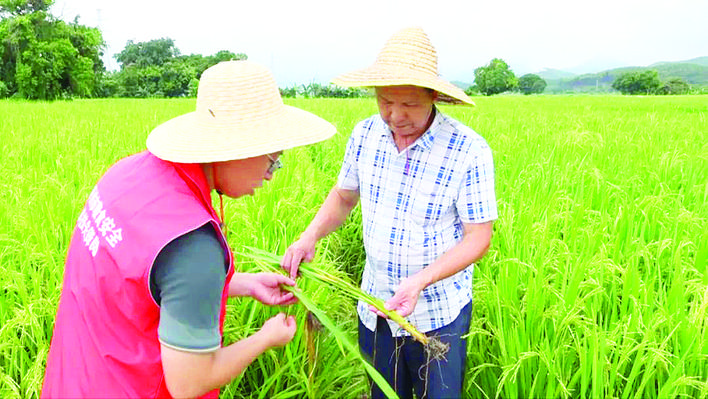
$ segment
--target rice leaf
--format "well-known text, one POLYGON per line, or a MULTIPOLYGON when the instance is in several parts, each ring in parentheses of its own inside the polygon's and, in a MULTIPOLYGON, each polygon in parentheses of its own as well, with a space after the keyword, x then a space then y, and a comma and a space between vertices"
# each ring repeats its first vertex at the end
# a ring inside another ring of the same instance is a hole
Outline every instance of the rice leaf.
POLYGON ((334 335, 342 353, 346 356, 347 352, 360 360, 366 371, 386 396, 390 399, 399 398, 397 394, 384 378, 361 354, 358 348, 341 329, 339 329, 333 321, 322 311, 311 300, 302 290, 296 287, 292 287, 283 285, 282 287, 286 290, 292 292, 303 305, 318 318, 321 323, 334 335), (346 346, 346 352, 344 349, 346 346))
MULTIPOLYGON (((350 281, 331 274, 326 271, 307 263, 301 263, 299 271, 303 277, 314 279, 331 286, 339 293, 346 295, 355 300, 360 300, 368 304, 373 306, 408 332, 415 339, 425 345, 429 345, 429 338, 420 332, 402 316, 395 311, 386 309, 383 300, 364 292, 350 281)), ((259 260, 270 266, 279 264, 281 257, 260 249, 246 246, 250 253, 241 253, 241 255, 247 256, 255 260, 259 260)), ((282 268, 276 267, 273 270, 282 272, 282 268)))

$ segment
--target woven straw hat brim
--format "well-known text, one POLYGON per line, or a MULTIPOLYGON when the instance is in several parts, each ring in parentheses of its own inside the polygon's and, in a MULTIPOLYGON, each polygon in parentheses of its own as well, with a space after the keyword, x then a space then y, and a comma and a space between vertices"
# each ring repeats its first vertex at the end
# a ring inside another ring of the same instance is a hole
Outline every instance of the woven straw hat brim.
POLYGON ((423 73, 419 73, 403 68, 387 68, 377 64, 365 69, 341 75, 331 80, 334 84, 346 87, 362 87, 395 86, 410 85, 428 88, 447 95, 469 105, 475 105, 472 99, 468 96, 458 87, 440 78, 423 73))
POLYGON ((181 163, 201 163, 227 161, 255 157, 321 141, 333 136, 337 129, 332 124, 313 114, 284 104, 273 76, 264 66, 248 61, 227 61, 208 68, 202 75, 199 86, 195 111, 172 119, 153 129, 146 141, 148 150, 161 159, 181 163))
POLYGON ((397 31, 386 43, 378 55, 374 64, 364 69, 341 75, 331 81, 335 84, 348 87, 370 87, 410 85, 429 88, 441 93, 437 100, 441 101, 451 98, 470 105, 475 105, 473 101, 458 87, 440 78, 438 74, 437 53, 428 36, 421 27, 415 26, 397 31))
POLYGON ((227 126, 200 126, 200 119, 196 111, 176 117, 158 126, 152 131, 147 140, 147 149, 160 159, 181 163, 205 163, 244 159, 285 150, 304 145, 312 144, 326 139, 335 134, 336 129, 332 124, 313 114, 295 107, 283 105, 279 113, 275 113, 264 119, 239 126, 232 123, 227 126))

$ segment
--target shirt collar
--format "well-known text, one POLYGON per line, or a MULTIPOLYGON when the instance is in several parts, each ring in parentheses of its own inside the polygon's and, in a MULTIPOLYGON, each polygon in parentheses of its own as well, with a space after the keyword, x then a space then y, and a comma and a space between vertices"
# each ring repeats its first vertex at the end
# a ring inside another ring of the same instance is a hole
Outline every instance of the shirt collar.
POLYGON ((214 215, 216 215, 216 213, 212 206, 210 188, 200 164, 190 163, 191 164, 181 163, 176 163, 170 162, 174 167, 177 172, 184 180, 197 198, 202 201, 208 210, 214 215))
MULTIPOLYGON (((428 150, 432 149, 434 139, 442 124, 443 119, 443 115, 438 111, 434 104, 433 107, 433 111, 435 114, 434 119, 427 131, 417 139, 410 147, 420 146, 423 150, 428 150)), ((387 136, 392 138, 392 132, 389 126, 384 123, 385 127, 382 131, 382 136, 387 136)))

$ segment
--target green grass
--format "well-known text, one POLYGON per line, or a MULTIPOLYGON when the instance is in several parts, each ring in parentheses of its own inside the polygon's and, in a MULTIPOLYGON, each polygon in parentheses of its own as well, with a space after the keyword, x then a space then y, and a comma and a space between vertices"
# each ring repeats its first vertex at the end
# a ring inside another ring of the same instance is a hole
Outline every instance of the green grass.
MULTIPOLYGON (((500 219, 496 222, 492 247, 475 271, 473 319, 468 342, 468 372, 465 389, 470 398, 708 398, 708 96, 627 97, 615 96, 503 96, 475 98, 476 108, 442 106, 445 111, 485 136, 494 151, 500 219)), ((75 220, 91 188, 106 168, 121 157, 143 149, 146 135, 158 123, 194 109, 194 100, 88 100, 48 103, 0 101, 0 337, 0 398, 38 398, 61 284, 64 258, 75 220)), ((340 132, 328 142, 285 152, 283 169, 254 196, 226 201, 230 245, 238 252, 250 246, 281 254, 307 225, 336 179, 348 134, 356 122, 376 112, 374 100, 295 100, 286 102, 311 111, 333 122, 340 132)), ((221 393, 227 398, 359 398, 368 388, 364 370, 352 358, 343 357, 332 336, 323 331, 315 337, 316 363, 309 362, 304 326, 306 313, 300 305, 284 309, 296 315, 299 328, 294 340, 284 348, 266 352, 221 393)), ((318 263, 333 273, 345 273, 358 280, 364 257, 361 246, 360 215, 357 208, 346 225, 318 245, 318 263)), ((278 310, 245 298, 231 300, 225 329, 227 343, 249 335, 278 310)), ((302 282, 310 297, 352 338, 356 335, 355 304, 316 284, 302 282)), ((248 258, 236 256, 239 270, 253 270, 256 266, 248 258)))

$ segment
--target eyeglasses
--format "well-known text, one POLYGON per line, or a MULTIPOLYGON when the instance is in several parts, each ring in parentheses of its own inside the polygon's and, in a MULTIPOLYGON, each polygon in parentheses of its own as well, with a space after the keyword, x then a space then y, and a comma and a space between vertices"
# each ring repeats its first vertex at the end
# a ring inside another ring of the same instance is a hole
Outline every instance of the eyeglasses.
POLYGON ((280 158, 275 159, 270 156, 272 155, 266 154, 271 163, 267 171, 268 174, 272 174, 279 169, 283 168, 283 164, 280 158))

